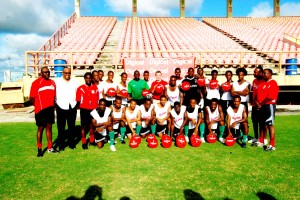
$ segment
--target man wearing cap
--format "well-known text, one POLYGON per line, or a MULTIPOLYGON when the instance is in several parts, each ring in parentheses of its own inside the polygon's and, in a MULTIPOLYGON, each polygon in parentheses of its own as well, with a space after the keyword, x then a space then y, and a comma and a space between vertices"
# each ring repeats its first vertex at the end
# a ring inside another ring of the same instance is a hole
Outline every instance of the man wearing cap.
POLYGON ((48 145, 48 153, 59 153, 54 149, 52 147, 52 125, 54 122, 54 105, 56 90, 56 85, 54 81, 50 79, 50 72, 48 67, 41 67, 41 77, 37 79, 32 83, 30 93, 30 99, 34 106, 36 125, 38 126, 37 133, 37 144, 38 150, 37 157, 43 157, 42 146, 42 138, 43 130, 46 129, 46 133, 48 145))
POLYGON ((153 103, 159 103, 160 101, 160 96, 164 95, 165 94, 166 86, 168 83, 162 79, 162 75, 161 71, 156 71, 155 74, 156 80, 151 84, 151 88, 150 88, 153 99, 153 103))
POLYGON ((134 79, 129 82, 128 85, 128 93, 130 96, 130 98, 134 99, 137 105, 142 105, 143 103, 144 98, 142 94, 142 91, 145 90, 149 90, 149 87, 146 81, 142 79, 140 79, 140 73, 137 69, 134 73, 134 79))
POLYGON ((76 92, 79 85, 75 78, 71 78, 71 68, 64 68, 62 78, 56 79, 56 100, 57 108, 56 106, 57 118, 58 140, 59 151, 63 151, 66 145, 65 142, 66 137, 65 128, 66 122, 68 125, 69 139, 69 145, 71 149, 75 149, 75 124, 77 111, 76 92))

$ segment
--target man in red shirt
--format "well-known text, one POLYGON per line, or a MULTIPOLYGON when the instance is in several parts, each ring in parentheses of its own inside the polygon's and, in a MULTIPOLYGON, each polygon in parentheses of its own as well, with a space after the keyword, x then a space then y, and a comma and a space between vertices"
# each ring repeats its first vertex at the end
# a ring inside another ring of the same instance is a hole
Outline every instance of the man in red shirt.
POLYGON ((160 96, 164 95, 165 94, 166 86, 168 83, 166 81, 162 80, 162 75, 161 71, 156 71, 155 74, 156 80, 153 82, 152 82, 150 90, 151 90, 153 101, 154 104, 160 102, 160 96))
MULTIPOLYGON (((274 124, 276 105, 277 100, 279 91, 279 89, 278 85, 276 81, 272 79, 272 70, 270 69, 265 69, 263 72, 263 78, 265 82, 259 85, 257 93, 257 99, 256 104, 261 113, 260 126, 262 127, 266 125, 270 135, 270 145, 264 150, 268 151, 272 151, 275 150, 275 129, 274 124)), ((264 138, 262 133, 260 136, 259 142, 257 142, 255 146, 263 146, 264 144, 264 138)))
POLYGON ((251 118, 253 123, 254 137, 253 139, 248 141, 248 142, 253 144, 257 142, 258 140, 258 133, 262 131, 262 135, 264 131, 265 133, 265 126, 261 127, 259 127, 259 119, 261 115, 259 111, 260 111, 257 107, 255 103, 257 100, 257 91, 260 84, 265 82, 263 78, 263 68, 260 66, 259 66, 254 69, 254 73, 253 74, 255 78, 253 81, 252 86, 252 98, 251 102, 252 106, 251 118))
MULTIPOLYGON (((81 132, 82 148, 84 149, 88 149, 87 143, 86 140, 86 134, 87 134, 92 122, 92 118, 90 114, 92 110, 96 109, 98 106, 99 97, 99 93, 98 89, 96 85, 92 84, 92 73, 88 72, 84 74, 84 76, 85 84, 81 85, 77 90, 76 95, 76 101, 79 102, 80 113, 81 123, 81 132)), ((90 129, 90 143, 94 144, 94 134, 93 130, 90 129)))
POLYGON ((35 80, 32 84, 30 92, 30 99, 34 106, 36 125, 38 126, 37 133, 37 142, 38 150, 37 157, 43 157, 42 146, 42 138, 43 130, 46 129, 46 133, 48 146, 48 153, 58 153, 52 146, 52 124, 54 124, 54 103, 55 99, 56 87, 55 82, 49 78, 51 73, 47 67, 41 67, 41 77, 35 80))

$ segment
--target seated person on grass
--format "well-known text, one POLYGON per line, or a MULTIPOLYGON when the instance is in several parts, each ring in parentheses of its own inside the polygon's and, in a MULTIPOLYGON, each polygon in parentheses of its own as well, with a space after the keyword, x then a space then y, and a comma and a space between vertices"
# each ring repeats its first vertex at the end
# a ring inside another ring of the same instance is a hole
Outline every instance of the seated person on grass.
POLYGON ((110 147, 111 151, 116 151, 116 149, 114 143, 114 133, 112 125, 112 112, 110 108, 106 107, 106 100, 104 99, 100 99, 99 102, 99 107, 91 112, 92 120, 92 124, 96 131, 95 132, 95 141, 98 147, 98 148, 102 148, 104 144, 104 142, 108 132, 109 137, 110 141, 110 147))
POLYGON ((214 133, 219 129, 219 141, 224 144, 224 140, 223 135, 225 130, 224 117, 222 109, 222 106, 218 104, 218 99, 214 98, 210 101, 210 102, 208 106, 206 106, 205 111, 205 119, 209 134, 214 133))
POLYGON ((240 136, 241 130, 241 126, 242 124, 243 133, 245 133, 243 136, 242 140, 242 144, 241 146, 242 148, 246 148, 246 144, 248 132, 247 113, 245 106, 242 104, 241 103, 241 97, 238 95, 237 95, 233 97, 233 105, 228 108, 227 111, 227 120, 228 134, 233 136, 235 138, 239 138, 240 136))
POLYGON ((169 122, 170 124, 170 115, 171 107, 170 102, 167 101, 167 97, 165 95, 161 95, 163 96, 160 96, 160 100, 158 103, 154 104, 154 115, 153 124, 155 124, 155 125, 153 128, 153 132, 156 132, 161 139, 162 135, 166 133, 167 125, 169 122), (154 128, 155 128, 156 131, 154 131, 154 128))
POLYGON ((151 99, 145 99, 144 102, 144 104, 140 106, 140 113, 141 117, 142 127, 140 134, 142 138, 145 138, 147 134, 151 132, 153 134, 155 134, 155 130, 153 133, 153 127, 154 125, 152 124, 153 120, 154 112, 154 107, 152 103, 151 99))
POLYGON ((127 124, 127 135, 128 139, 132 139, 130 138, 135 135, 139 135, 142 127, 141 124, 141 120, 139 106, 137 106, 136 100, 131 99, 129 103, 129 106, 126 108, 125 115, 126 120, 127 124))
POLYGON ((120 140, 121 144, 125 144, 124 138, 125 136, 126 130, 126 126, 125 121, 126 123, 125 116, 125 108, 122 104, 122 98, 120 97, 116 97, 116 98, 113 105, 109 107, 112 111, 112 119, 113 127, 115 134, 121 133, 120 134, 120 140))

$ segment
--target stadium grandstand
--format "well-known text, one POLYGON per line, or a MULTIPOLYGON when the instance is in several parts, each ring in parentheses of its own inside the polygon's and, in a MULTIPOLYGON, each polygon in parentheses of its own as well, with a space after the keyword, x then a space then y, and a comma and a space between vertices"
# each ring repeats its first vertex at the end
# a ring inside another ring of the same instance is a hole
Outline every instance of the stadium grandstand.
MULTIPOLYGON (((223 80, 225 71, 230 69, 234 71, 240 67, 248 68, 248 73, 252 73, 255 66, 259 65, 271 68, 276 75, 274 77, 281 87, 299 86, 298 71, 300 60, 300 17, 280 17, 280 1, 274 1, 274 16, 263 18, 240 18, 232 17, 232 0, 227 0, 227 18, 195 17, 185 17, 185 0, 180 0, 180 17, 137 17, 137 0, 132 0, 132 17, 98 17, 80 16, 80 0, 75 0, 75 13, 36 51, 26 51, 25 59, 26 74, 30 74, 37 78, 39 69, 43 66, 50 66, 52 76, 56 76, 54 66, 65 65, 70 66, 74 75, 80 77, 86 72, 94 69, 111 70, 120 73, 127 69, 124 65, 124 60, 129 59, 145 60, 150 59, 174 59, 179 58, 183 59, 193 58, 194 66, 199 65, 204 68, 205 74, 210 74, 211 69, 215 68, 219 70, 220 80, 223 80), (67 61, 62 63, 56 62, 61 60, 67 61)), ((248 75, 247 80, 252 81, 253 77, 248 75)))

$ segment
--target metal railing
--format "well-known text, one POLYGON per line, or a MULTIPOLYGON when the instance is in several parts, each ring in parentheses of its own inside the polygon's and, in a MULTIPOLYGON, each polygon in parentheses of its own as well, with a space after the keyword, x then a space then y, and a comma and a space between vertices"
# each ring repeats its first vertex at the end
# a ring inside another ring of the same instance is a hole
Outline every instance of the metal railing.
MULTIPOLYGON (((241 51, 205 51, 201 50, 189 51, 140 51, 91 51, 85 50, 87 51, 25 51, 25 73, 28 74, 29 68, 33 69, 36 75, 38 75, 38 72, 41 67, 46 66, 52 67, 55 66, 69 66, 73 70, 80 67, 87 68, 95 68, 95 66, 102 66, 100 65, 113 66, 116 70, 118 66, 122 66, 122 60, 120 57, 121 53, 171 53, 194 53, 196 60, 196 65, 200 65, 202 67, 209 65, 235 65, 244 66, 255 65, 274 66, 278 67, 279 74, 285 65, 290 65, 290 63, 286 64, 284 58, 288 58, 288 55, 292 53, 296 54, 300 54, 300 51, 241 51), (108 53, 113 55, 110 63, 104 63, 96 62, 96 60, 92 63, 76 63, 74 58, 78 54, 89 54, 92 53, 98 53, 99 55, 103 53, 108 53), (216 55, 233 54, 239 54, 238 63, 209 63, 203 59, 203 54, 207 54, 207 53, 216 55), (260 56, 265 57, 264 62, 259 63, 255 63, 243 62, 243 57, 247 54, 255 54, 260 56), (54 64, 53 59, 61 59, 53 56, 56 54, 64 54, 67 55, 63 59, 68 61, 67 64, 54 64), (267 55, 278 54, 278 60, 274 60, 267 55)), ((140 58, 137 55, 136 59, 140 58)))

